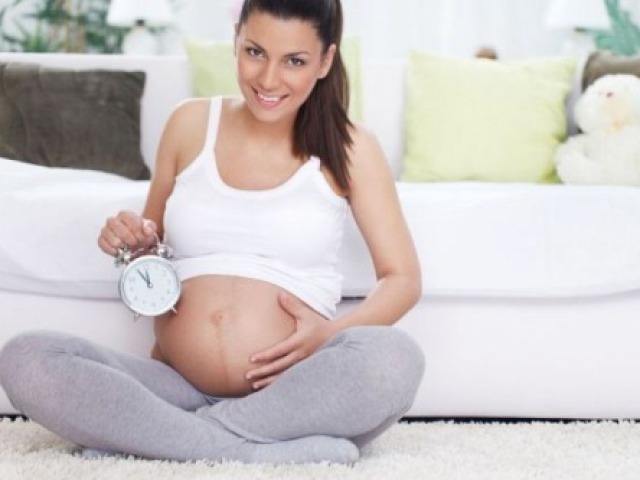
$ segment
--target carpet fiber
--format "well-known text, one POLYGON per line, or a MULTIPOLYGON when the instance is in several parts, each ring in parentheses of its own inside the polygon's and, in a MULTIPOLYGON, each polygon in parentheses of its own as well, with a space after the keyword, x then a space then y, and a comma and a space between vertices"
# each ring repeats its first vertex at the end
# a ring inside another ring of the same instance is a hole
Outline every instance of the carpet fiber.
POLYGON ((398 424, 364 450, 360 462, 353 466, 324 465, 301 465, 261 466, 232 463, 209 464, 205 462, 187 463, 153 461, 120 457, 96 460, 85 460, 74 454, 76 448, 33 423, 20 420, 13 422, 6 419, 0 421, 0 480, 95 479, 162 480, 166 479, 287 480, 309 479, 326 480, 428 479, 457 480, 579 479, 636 480, 640 478, 640 424, 627 422, 557 423, 457 423, 445 422, 398 424))

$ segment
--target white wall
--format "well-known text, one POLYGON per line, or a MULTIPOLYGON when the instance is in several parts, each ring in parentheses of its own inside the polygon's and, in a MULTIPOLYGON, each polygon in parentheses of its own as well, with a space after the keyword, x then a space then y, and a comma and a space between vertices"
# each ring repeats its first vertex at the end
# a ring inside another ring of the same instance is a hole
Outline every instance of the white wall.
MULTIPOLYGON (((360 36, 363 41, 363 56, 372 58, 404 57, 410 48, 418 48, 458 56, 471 56, 479 46, 489 45, 495 47, 503 59, 560 53, 569 32, 549 30, 544 25, 544 14, 551 0, 342 0, 345 13, 345 29, 347 34, 360 36)), ((165 39, 165 52, 170 53, 182 52, 180 36, 189 36, 204 39, 224 40, 233 38, 233 19, 232 10, 239 0, 179 0, 181 7, 176 13, 176 27, 165 39)), ((623 4, 634 11, 636 18, 640 18, 640 0, 622 0, 623 4)), ((0 6, 9 4, 12 0, 0 0, 0 6)), ((21 9, 29 9, 28 1, 21 9)))
MULTIPOLYGON (((343 0, 345 15, 345 30, 347 34, 358 35, 363 39, 363 56, 381 58, 404 56, 411 47, 426 49, 459 56, 468 56, 473 54, 479 46, 490 45, 496 47, 503 58, 515 58, 534 55, 547 55, 557 53, 567 32, 550 31, 543 26, 544 13, 550 0, 343 0)), ((231 9, 237 0, 182 0, 183 8, 177 13, 179 30, 185 34, 208 39, 229 39, 233 34, 231 9)))
POLYGON ((225 40, 231 40, 233 37, 233 27, 234 19, 231 12, 236 0, 180 0, 181 7, 176 13, 176 21, 178 29, 184 35, 206 39, 225 40))

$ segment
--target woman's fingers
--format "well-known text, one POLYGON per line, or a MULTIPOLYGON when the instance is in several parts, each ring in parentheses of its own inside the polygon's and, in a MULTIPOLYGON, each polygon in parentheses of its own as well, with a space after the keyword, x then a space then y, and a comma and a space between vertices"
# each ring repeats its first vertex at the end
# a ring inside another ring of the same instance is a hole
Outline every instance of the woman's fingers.
POLYGON ((106 253, 110 255, 115 255, 119 249, 125 246, 132 248, 138 245, 149 246, 155 242, 155 233, 157 229, 155 222, 143 218, 131 211, 121 211, 116 216, 108 218, 104 226, 101 231, 98 241, 99 247, 106 253))

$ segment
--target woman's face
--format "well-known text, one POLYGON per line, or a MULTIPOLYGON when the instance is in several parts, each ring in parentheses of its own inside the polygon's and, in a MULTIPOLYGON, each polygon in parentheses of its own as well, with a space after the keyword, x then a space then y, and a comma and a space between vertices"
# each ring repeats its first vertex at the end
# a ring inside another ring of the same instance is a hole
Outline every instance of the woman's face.
POLYGON ((238 66, 238 79, 240 88, 249 108, 257 119, 268 122, 289 121, 293 122, 298 110, 311 93, 318 79, 324 78, 330 69, 335 49, 333 44, 323 55, 323 45, 311 23, 295 19, 283 20, 266 13, 256 12, 249 16, 245 24, 240 26, 236 39, 236 51, 238 66))

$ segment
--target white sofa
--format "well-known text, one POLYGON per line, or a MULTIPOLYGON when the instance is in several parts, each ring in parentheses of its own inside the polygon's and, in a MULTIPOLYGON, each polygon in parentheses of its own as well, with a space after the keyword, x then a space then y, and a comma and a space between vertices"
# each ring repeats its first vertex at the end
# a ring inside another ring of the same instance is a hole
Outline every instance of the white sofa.
MULTIPOLYGON (((490 183, 440 183, 408 184, 398 181, 398 189, 423 265, 424 294, 419 304, 397 324, 420 342, 428 359, 426 373, 410 416, 428 417, 631 418, 640 417, 640 229, 640 191, 632 188, 490 183)), ((82 335, 121 350, 147 354, 153 341, 150 318, 133 323, 132 316, 117 298, 118 269, 97 249, 96 238, 105 218, 122 208, 141 209, 148 184, 101 173, 39 167, 0 159, 0 346, 15 334, 32 329, 55 329, 82 335)), ((0 53, 0 61, 29 61, 60 67, 146 70, 148 77, 142 104, 142 149, 145 160, 151 167, 161 129, 173 106, 192 93, 186 58, 16 54, 0 53)), ((367 61, 363 66, 364 121, 377 134, 399 179, 403 152, 403 117, 406 65, 401 61, 367 61)), ((340 309, 351 308, 373 283, 372 268, 362 241, 351 222, 348 226, 343 250, 344 300, 340 309)), ((15 412, 0 389, 0 413, 15 412)))

